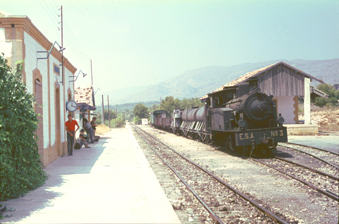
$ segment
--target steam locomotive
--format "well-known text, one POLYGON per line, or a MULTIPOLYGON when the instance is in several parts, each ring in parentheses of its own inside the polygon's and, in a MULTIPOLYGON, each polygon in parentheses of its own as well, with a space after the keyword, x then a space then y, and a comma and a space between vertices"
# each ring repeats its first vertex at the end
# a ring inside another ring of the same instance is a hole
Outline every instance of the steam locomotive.
POLYGON ((238 84, 237 86, 227 87, 220 91, 208 94, 208 97, 203 100, 205 106, 200 108, 174 109, 172 116, 161 110, 154 111, 151 116, 151 124, 157 128, 165 129, 177 134, 204 142, 211 142, 218 145, 228 146, 232 150, 247 156, 252 156, 255 154, 264 153, 270 157, 275 150, 278 142, 287 142, 287 132, 286 127, 283 127, 284 119, 279 113, 278 117, 275 102, 272 100, 273 96, 269 96, 262 92, 257 86, 257 78, 251 78, 245 83, 238 84))

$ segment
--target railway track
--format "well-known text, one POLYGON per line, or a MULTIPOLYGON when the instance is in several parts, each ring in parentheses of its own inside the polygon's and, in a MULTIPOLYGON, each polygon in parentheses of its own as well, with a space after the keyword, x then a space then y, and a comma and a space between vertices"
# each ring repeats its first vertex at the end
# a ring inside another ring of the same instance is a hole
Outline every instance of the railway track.
POLYGON ((288 142, 286 143, 279 143, 280 145, 284 145, 289 146, 287 145, 297 146, 309 148, 314 149, 316 150, 325 152, 339 156, 339 153, 332 151, 331 151, 324 149, 311 146, 303 145, 304 144, 300 144, 288 142))
POLYGON ((275 170, 283 174, 304 184, 320 193, 325 195, 331 198, 336 201, 339 201, 339 195, 333 192, 338 192, 338 178, 328 174, 312 169, 312 168, 277 157, 275 157, 268 159, 256 159, 252 158, 252 160, 275 170))
POLYGON ((292 178, 329 197, 336 201, 339 201, 338 189, 338 165, 333 163, 338 163, 339 159, 336 153, 314 147, 310 147, 305 145, 286 143, 279 143, 278 154, 270 159, 251 159, 257 162, 269 167, 292 178), (291 147, 291 146, 299 146, 301 148, 291 147), (308 158, 305 158, 305 154, 308 158))
POLYGON ((218 223, 242 221, 241 217, 251 217, 253 221, 260 221, 255 218, 264 218, 266 223, 267 222, 287 223, 286 219, 280 213, 279 215, 275 214, 246 195, 240 192, 210 172, 182 155, 146 132, 134 126, 132 126, 145 142, 185 185, 206 209, 210 214, 214 221, 218 223), (202 177, 196 182, 197 176, 202 177), (229 206, 229 210, 225 207, 229 206), (249 206, 250 203, 254 206, 249 206), (219 206, 223 204, 225 206, 219 206), (221 210, 220 207, 224 207, 221 210))
POLYGON ((322 149, 310 146, 292 143, 280 143, 279 145, 289 150, 293 150, 307 155, 315 158, 335 168, 336 172, 338 172, 339 166, 339 154, 335 152, 322 149))
POLYGON ((339 169, 338 165, 339 161, 339 156, 337 156, 328 152, 318 151, 315 149, 309 149, 303 145, 302 149, 295 148, 289 147, 285 145, 279 145, 277 151, 278 153, 276 157, 284 159, 293 162, 298 161, 298 164, 300 164, 319 171, 326 173, 330 176, 330 175, 334 176, 338 178, 339 176, 339 169))

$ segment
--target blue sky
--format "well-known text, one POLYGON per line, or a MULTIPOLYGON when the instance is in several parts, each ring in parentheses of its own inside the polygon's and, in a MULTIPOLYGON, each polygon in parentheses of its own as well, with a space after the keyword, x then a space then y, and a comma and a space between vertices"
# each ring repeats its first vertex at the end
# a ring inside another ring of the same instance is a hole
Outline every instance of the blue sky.
MULTIPOLYGON (((319 60, 339 58, 339 0, 300 1, 296 0, 274 0, 236 1, 228 0, 220 1, 214 0, 148 1, 140 0, 136 1, 122 0, 12 0, 0 2, 0 10, 4 11, 13 15, 27 15, 39 30, 52 42, 56 41, 61 42, 60 32, 57 27, 59 19, 58 14, 58 7, 63 6, 65 28, 64 33, 64 45, 66 49, 64 54, 76 68, 90 74, 90 60, 92 58, 95 89, 100 88, 99 94, 116 89, 153 84, 160 82, 181 74, 188 70, 209 66, 225 66, 281 59, 291 60, 296 59, 319 60)), ((91 85, 91 79, 89 75, 84 78, 80 77, 75 85, 91 85)))

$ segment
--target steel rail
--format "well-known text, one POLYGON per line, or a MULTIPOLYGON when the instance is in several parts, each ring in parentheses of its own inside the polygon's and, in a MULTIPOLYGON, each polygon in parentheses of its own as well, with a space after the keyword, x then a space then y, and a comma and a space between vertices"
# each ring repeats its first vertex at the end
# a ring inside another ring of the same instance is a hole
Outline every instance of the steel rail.
POLYGON ((172 148, 161 141, 155 137, 151 135, 145 131, 139 128, 142 131, 149 136, 173 151, 174 152, 187 161, 210 175, 216 180, 231 190, 256 207, 266 215, 275 221, 279 223, 282 223, 287 224, 287 222, 276 215, 272 213, 272 212, 261 206, 257 203, 244 194, 234 188, 216 176, 203 168, 199 165, 188 159, 172 148))
POLYGON ((272 158, 274 158, 290 163, 304 168, 308 169, 313 172, 318 173, 324 176, 327 176, 332 179, 339 181, 339 178, 334 176, 330 174, 325 173, 321 171, 317 170, 307 166, 305 166, 301 164, 290 161, 286 159, 284 159, 280 157, 275 156, 272 158))
POLYGON ((294 176, 278 169, 270 165, 264 163, 257 159, 253 159, 253 158, 251 159, 257 162, 273 169, 294 179, 304 184, 321 193, 339 202, 339 197, 329 193, 317 187, 312 184, 309 183, 294 176))
POLYGON ((296 151, 303 153, 304 153, 319 160, 327 164, 332 166, 337 169, 339 169, 339 167, 336 165, 329 162, 314 155, 310 153, 297 149, 293 148, 294 147, 285 146, 281 145, 281 147, 284 147, 289 148, 296 151))
MULTIPOLYGON (((311 146, 304 145, 296 143, 287 142, 282 144, 288 144, 299 146, 306 147, 314 149, 321 151, 326 152, 339 156, 339 153, 334 152, 320 148, 315 147, 311 146)), ((284 145, 280 145, 282 146, 284 145)))
POLYGON ((334 193, 335 192, 329 191, 331 190, 326 189, 326 191, 338 197, 339 197, 339 195, 334 193))
POLYGON ((210 214, 214 221, 215 221, 218 223, 223 224, 223 223, 220 219, 211 209, 205 202, 202 198, 200 198, 197 194, 190 186, 175 170, 172 166, 168 164, 154 148, 149 144, 148 143, 144 137, 140 135, 140 136, 144 141, 157 155, 172 171, 181 181, 188 189, 199 201, 205 208, 210 214))

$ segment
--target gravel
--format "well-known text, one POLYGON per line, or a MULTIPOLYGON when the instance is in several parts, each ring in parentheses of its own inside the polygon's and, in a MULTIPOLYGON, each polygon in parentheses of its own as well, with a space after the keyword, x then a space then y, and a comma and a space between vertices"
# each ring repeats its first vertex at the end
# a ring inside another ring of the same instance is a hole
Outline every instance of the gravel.
MULTIPOLYGON (((278 147, 278 156, 297 163, 313 168, 318 170, 336 177, 339 177, 338 173, 338 169, 318 159, 311 156, 295 150, 283 147, 278 147)), ((333 157, 338 157, 335 155, 333 155, 333 157)))
MULTIPOLYGON (((254 198, 265 206, 270 208, 273 212, 282 214, 289 219, 298 221, 300 223, 338 223, 338 203, 328 197, 324 196, 312 189, 273 170, 258 164, 248 159, 237 156, 225 148, 199 143, 199 142, 155 129, 149 126, 138 126, 152 134, 181 153, 188 157, 203 167, 208 167, 209 171, 214 171, 217 176, 244 193, 254 198)), ((154 169, 160 183, 163 185, 165 192, 173 203, 174 207, 178 208, 177 213, 180 219, 184 223, 207 223, 212 222, 204 210, 195 198, 188 199, 190 194, 182 184, 176 180, 171 171, 161 171, 159 175, 157 170, 163 170, 163 165, 159 162, 154 162, 154 169)), ((156 161, 152 156, 145 153, 148 159, 156 161)), ((247 217, 246 222, 254 217, 247 217)), ((141 142, 142 148, 145 148, 144 144, 141 142)))

